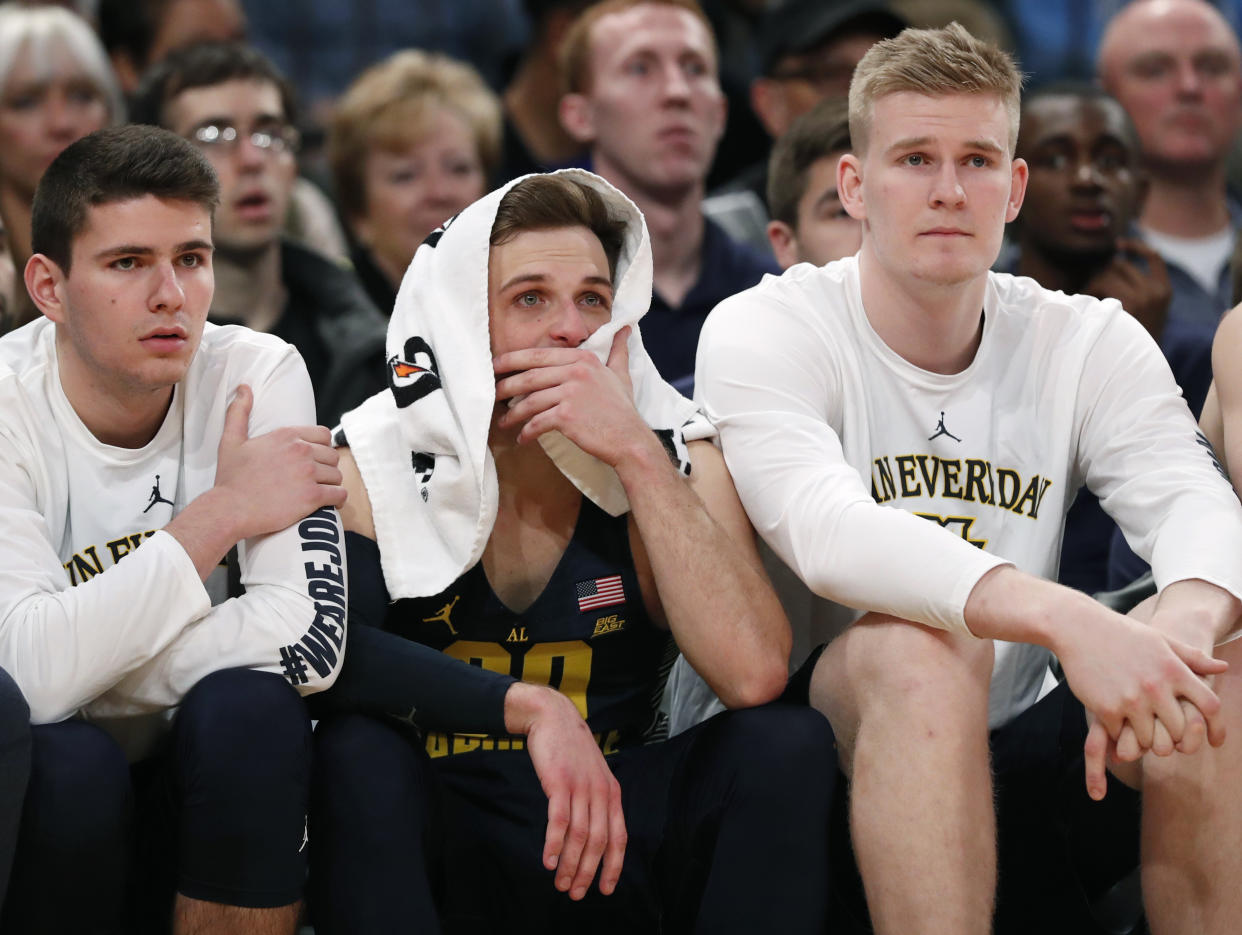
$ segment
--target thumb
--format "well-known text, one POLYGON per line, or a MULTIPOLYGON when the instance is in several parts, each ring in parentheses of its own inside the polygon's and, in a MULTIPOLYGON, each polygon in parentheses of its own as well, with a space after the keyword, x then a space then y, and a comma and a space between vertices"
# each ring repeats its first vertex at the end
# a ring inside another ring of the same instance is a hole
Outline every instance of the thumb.
POLYGON ((1169 644, 1174 651, 1182 660, 1196 675, 1203 676, 1220 674, 1228 669, 1228 663, 1190 645, 1174 639, 1169 639, 1169 644))
POLYGON ((248 425, 253 399, 252 392, 248 384, 240 384, 237 389, 233 400, 227 408, 221 439, 221 443, 239 444, 247 440, 249 436, 248 425))
POLYGON ((608 367, 628 384, 629 380, 629 361, 628 340, 633 329, 627 325, 619 330, 614 336, 607 363, 608 367))

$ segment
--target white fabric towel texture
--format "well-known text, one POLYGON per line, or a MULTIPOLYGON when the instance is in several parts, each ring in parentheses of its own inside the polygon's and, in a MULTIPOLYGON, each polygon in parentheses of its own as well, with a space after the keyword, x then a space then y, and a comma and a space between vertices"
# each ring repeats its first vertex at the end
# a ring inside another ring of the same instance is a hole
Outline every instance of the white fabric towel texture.
MULTIPOLYGON (((342 425, 371 502, 385 580, 392 599, 433 595, 445 589, 481 558, 498 510, 496 468, 487 444, 495 387, 488 327, 488 266, 490 233, 502 197, 520 178, 481 198, 439 229, 417 250, 400 287, 387 334, 389 387, 342 417, 342 425)), ((613 315, 582 345, 606 361, 613 337, 620 328, 633 325, 628 343, 630 375, 638 411, 663 440, 685 474, 690 471, 685 441, 714 437, 715 431, 696 406, 661 379, 644 348, 637 322, 649 308, 652 292, 652 260, 649 236, 640 211, 628 198, 598 176, 581 169, 560 171, 601 192, 613 215, 627 221, 626 237, 614 275, 613 315)), ((612 515, 622 515, 630 507, 616 472, 555 431, 539 438, 546 452, 582 493, 612 515)))

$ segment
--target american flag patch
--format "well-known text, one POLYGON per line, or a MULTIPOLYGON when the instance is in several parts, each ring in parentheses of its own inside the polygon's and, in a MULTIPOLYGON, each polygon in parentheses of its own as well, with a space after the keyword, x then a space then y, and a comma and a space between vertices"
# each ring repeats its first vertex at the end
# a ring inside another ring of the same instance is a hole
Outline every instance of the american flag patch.
POLYGON ((621 575, 614 575, 577 582, 575 586, 580 613, 581 612, 624 603, 625 597, 621 575))

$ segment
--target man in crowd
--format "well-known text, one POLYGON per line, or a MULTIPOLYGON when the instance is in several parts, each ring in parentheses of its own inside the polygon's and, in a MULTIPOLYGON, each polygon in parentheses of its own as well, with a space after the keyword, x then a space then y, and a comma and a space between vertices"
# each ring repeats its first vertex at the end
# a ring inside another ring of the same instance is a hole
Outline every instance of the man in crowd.
POLYGON ((146 77, 134 104, 134 120, 164 127, 189 140, 205 154, 221 180, 221 203, 215 219, 217 285, 211 316, 216 323, 234 322, 281 337, 296 347, 306 363, 316 395, 319 422, 330 425, 344 412, 384 386, 383 339, 385 323, 352 274, 313 251, 281 236, 296 173, 297 132, 294 127, 292 89, 259 51, 240 43, 203 43, 186 49, 156 66, 146 77))
POLYGON ((772 153, 766 193, 773 217, 767 226, 767 234, 774 254, 783 270, 797 263, 808 262, 818 266, 857 252, 861 241, 861 224, 843 209, 837 189, 837 162, 850 148, 847 106, 844 99, 831 98, 822 101, 792 123, 788 131, 778 139, 772 153))
POLYGON ((171 917, 176 931, 293 932, 305 871, 304 834, 309 768, 309 723, 298 693, 323 689, 334 680, 344 649, 345 582, 338 506, 345 497, 327 429, 313 425, 313 399, 303 363, 286 343, 239 328, 218 328, 205 322, 212 295, 212 214, 220 192, 211 166, 190 144, 163 129, 131 126, 94 133, 64 150, 42 177, 33 205, 33 256, 25 267, 25 284, 44 317, 0 339, 0 512, 10 544, 0 575, 0 661, 26 696, 33 724, 32 766, 3 928, 11 932, 166 931, 171 917), (230 600, 224 561, 234 548, 243 595, 230 600), (132 902, 123 922, 127 886, 132 902))
POLYGON ((984 933, 998 931, 1043 931, 1091 925, 1083 900, 1105 891, 1136 866, 1139 802, 1113 775, 1142 788, 1143 886, 1152 932, 1230 932, 1238 917, 1237 854, 1226 843, 1242 825, 1241 744, 1220 744, 1242 710, 1242 679, 1223 663, 1242 661, 1237 642, 1216 646, 1234 630, 1242 604, 1242 508, 1203 446, 1161 353, 1142 326, 1115 301, 1048 292, 1031 281, 988 272, 1026 191, 1028 166, 1013 156, 1018 131, 1020 75, 1007 55, 954 27, 911 31, 874 46, 857 68, 850 92, 851 153, 840 159, 837 184, 846 209, 864 224, 860 253, 824 267, 799 266, 721 304, 706 325, 699 354, 698 389, 748 513, 760 534, 817 594, 868 612, 803 666, 795 685, 831 720, 850 787, 850 836, 877 933, 984 933), (1084 480, 1153 566, 1161 594, 1141 619, 1119 615, 1078 592, 1053 583, 1065 509, 1084 480), (1067 681, 1046 694, 1050 653, 1058 657, 1067 681))
POLYGON ((698 335, 707 313, 722 299, 757 282, 763 274, 778 269, 750 247, 736 243, 701 211, 705 182, 725 121, 725 101, 718 82, 716 48, 708 22, 695 0, 608 0, 590 8, 576 21, 565 41, 562 73, 567 91, 561 106, 561 119, 570 134, 590 147, 592 168, 633 200, 644 213, 651 236, 655 272, 652 305, 643 327, 644 340, 661 375, 685 389, 691 386, 698 335))
POLYGON ((1097 65, 1100 82, 1125 107, 1137 129, 1151 183, 1139 220, 1142 235, 1165 259, 1174 291, 1167 319, 1214 326, 1231 303, 1229 265, 1241 210, 1226 188, 1226 162, 1234 140, 1242 126, 1242 52, 1236 35, 1218 11, 1204 0, 1139 0, 1123 7, 1109 23, 1100 46, 1097 65))
MULTIPOLYGON (((1017 252, 1008 271, 1033 278, 1047 289, 1116 299, 1157 339, 1193 414, 1200 412, 1211 380, 1211 330, 1201 325, 1166 318, 1171 292, 1166 266, 1157 251, 1130 234, 1148 185, 1137 138, 1124 108, 1104 91, 1089 85, 1048 85, 1024 100, 1017 153, 1029 166, 1029 180, 1024 209, 1012 226, 1017 252)), ((1088 492, 1082 492, 1067 517, 1059 581, 1090 593, 1106 590, 1110 543, 1115 526, 1088 492)))

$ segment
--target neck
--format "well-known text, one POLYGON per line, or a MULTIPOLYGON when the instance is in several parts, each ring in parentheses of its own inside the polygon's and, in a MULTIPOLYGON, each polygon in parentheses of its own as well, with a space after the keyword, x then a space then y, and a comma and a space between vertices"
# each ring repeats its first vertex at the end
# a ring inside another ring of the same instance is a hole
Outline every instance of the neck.
POLYGON ((1151 184, 1140 219, 1140 225, 1153 231, 1171 236, 1190 238, 1206 237, 1218 233, 1231 223, 1225 198, 1226 186, 1224 165, 1189 171, 1186 166, 1166 168, 1151 166, 1151 184))
POLYGON ((978 349, 982 333, 982 310, 987 281, 985 273, 964 283, 937 284, 919 280, 903 281, 891 278, 882 270, 864 241, 859 260, 861 293, 865 313, 873 329, 894 352, 917 367, 934 373, 951 374, 960 372, 970 365, 978 349))
POLYGON ((145 446, 155 436, 167 413, 173 394, 173 387, 142 388, 110 386, 99 379, 97 375, 80 366, 72 366, 73 356, 63 348, 62 334, 58 329, 56 344, 60 381, 68 401, 86 428, 102 443, 122 448, 135 449, 145 446))
POLYGON ((653 260, 653 290, 672 307, 679 307, 700 275, 705 224, 701 206, 704 192, 703 182, 661 190, 654 190, 635 181, 596 150, 592 155, 595 171, 631 198, 644 215, 651 240, 653 260))
POLYGON ((1111 262, 1114 253, 1083 254, 1063 253, 1042 250, 1036 245, 1023 238, 1019 240, 1020 251, 1016 274, 1032 278, 1046 289, 1062 291, 1067 294, 1081 294, 1088 282, 1111 262))
POLYGON ((232 251, 226 248, 218 248, 213 258, 215 289, 211 312, 214 317, 240 322, 257 331, 269 331, 283 314, 286 294, 281 277, 280 245, 278 240, 256 251, 232 251))
POLYGON ((525 59, 502 95, 504 109, 514 129, 538 164, 548 166, 567 163, 582 152, 583 147, 566 132, 560 123, 558 113, 561 96, 559 70, 554 54, 540 54, 536 53, 525 59))

